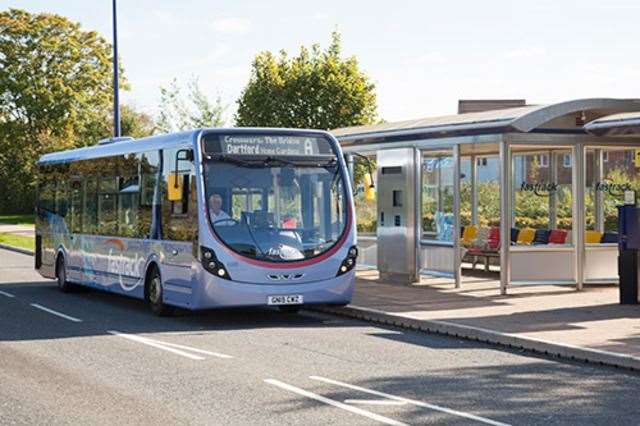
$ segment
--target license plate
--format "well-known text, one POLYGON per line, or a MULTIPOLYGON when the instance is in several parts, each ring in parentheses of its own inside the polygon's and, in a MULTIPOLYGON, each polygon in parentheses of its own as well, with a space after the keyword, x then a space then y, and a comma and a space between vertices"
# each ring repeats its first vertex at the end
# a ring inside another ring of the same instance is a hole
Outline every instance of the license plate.
POLYGON ((269 296, 267 301, 268 305, 292 305, 303 304, 303 295, 276 295, 274 296, 269 296))

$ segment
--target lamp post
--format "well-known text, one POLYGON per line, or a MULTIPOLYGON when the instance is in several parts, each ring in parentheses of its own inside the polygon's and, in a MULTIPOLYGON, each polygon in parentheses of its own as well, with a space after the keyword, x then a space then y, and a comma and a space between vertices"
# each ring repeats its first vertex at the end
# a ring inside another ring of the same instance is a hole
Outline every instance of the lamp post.
POLYGON ((119 100, 119 80, 118 57, 117 25, 117 15, 116 0, 113 0, 112 4, 113 14, 113 79, 114 101, 113 112, 114 122, 113 137, 120 137, 121 135, 120 113, 119 100))

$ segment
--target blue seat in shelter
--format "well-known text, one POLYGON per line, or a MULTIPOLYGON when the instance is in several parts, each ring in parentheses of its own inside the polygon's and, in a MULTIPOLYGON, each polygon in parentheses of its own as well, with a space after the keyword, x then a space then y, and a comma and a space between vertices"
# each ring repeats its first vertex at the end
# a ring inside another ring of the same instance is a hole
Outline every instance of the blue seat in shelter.
POLYGON ((540 229, 535 231, 535 233, 533 243, 535 245, 545 245, 549 243, 549 237, 550 231, 548 230, 540 229))

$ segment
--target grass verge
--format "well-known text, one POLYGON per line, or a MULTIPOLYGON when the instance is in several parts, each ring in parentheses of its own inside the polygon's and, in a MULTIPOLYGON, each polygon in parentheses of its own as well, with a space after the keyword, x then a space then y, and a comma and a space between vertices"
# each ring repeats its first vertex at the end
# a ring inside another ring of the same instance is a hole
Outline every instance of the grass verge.
POLYGON ((31 236, 18 235, 14 234, 4 233, 0 233, 0 244, 4 244, 9 246, 16 247, 24 249, 33 251, 35 248, 35 238, 31 236))
POLYGON ((34 225, 35 218, 33 214, 11 214, 7 215, 0 215, 0 223, 4 224, 27 225, 34 225))

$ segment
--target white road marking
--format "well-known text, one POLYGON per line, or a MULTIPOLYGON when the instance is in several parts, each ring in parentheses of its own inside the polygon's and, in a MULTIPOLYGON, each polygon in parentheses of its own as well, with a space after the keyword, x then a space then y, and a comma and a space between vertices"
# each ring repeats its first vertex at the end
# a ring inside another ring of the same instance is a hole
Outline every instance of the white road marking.
POLYGON ((108 330, 107 332, 114 335, 140 343, 154 347, 191 359, 200 361, 206 359, 204 357, 187 352, 187 351, 222 358, 232 358, 232 356, 190 347, 188 346, 171 343, 156 340, 145 337, 124 333, 112 330, 108 330))
POLYGON ((29 304, 33 307, 49 313, 62 318, 75 322, 82 322, 82 319, 70 316, 38 304, 34 303, 29 304))
POLYGON ((228 359, 233 358, 233 356, 216 352, 213 352, 178 344, 148 339, 149 340, 154 341, 160 344, 181 349, 189 350, 190 351, 203 354, 221 358, 228 359))
POLYGON ((279 387, 283 389, 297 394, 347 411, 352 413, 357 414, 382 423, 390 425, 402 426, 406 426, 406 424, 371 412, 366 410, 348 405, 322 396, 311 392, 288 384, 275 379, 265 379, 264 381, 269 384, 279 387))
POLYGON ((402 401, 413 405, 438 411, 488 424, 496 426, 509 426, 509 424, 496 421, 486 418, 436 405, 397 396, 385 393, 338 381, 318 376, 309 376, 310 379, 340 386, 351 389, 356 390, 397 401, 402 401))
POLYGON ((375 400, 353 399, 347 399, 343 402, 347 404, 378 405, 385 405, 398 406, 405 405, 408 403, 405 401, 399 401, 387 399, 375 400))
POLYGON ((109 330, 108 333, 127 339, 161 349, 193 360, 203 360, 206 358, 199 356, 195 355, 176 349, 172 348, 138 336, 118 332, 109 330))
POLYGON ((16 297, 12 294, 4 291, 0 291, 0 294, 9 298, 13 298, 16 297))

